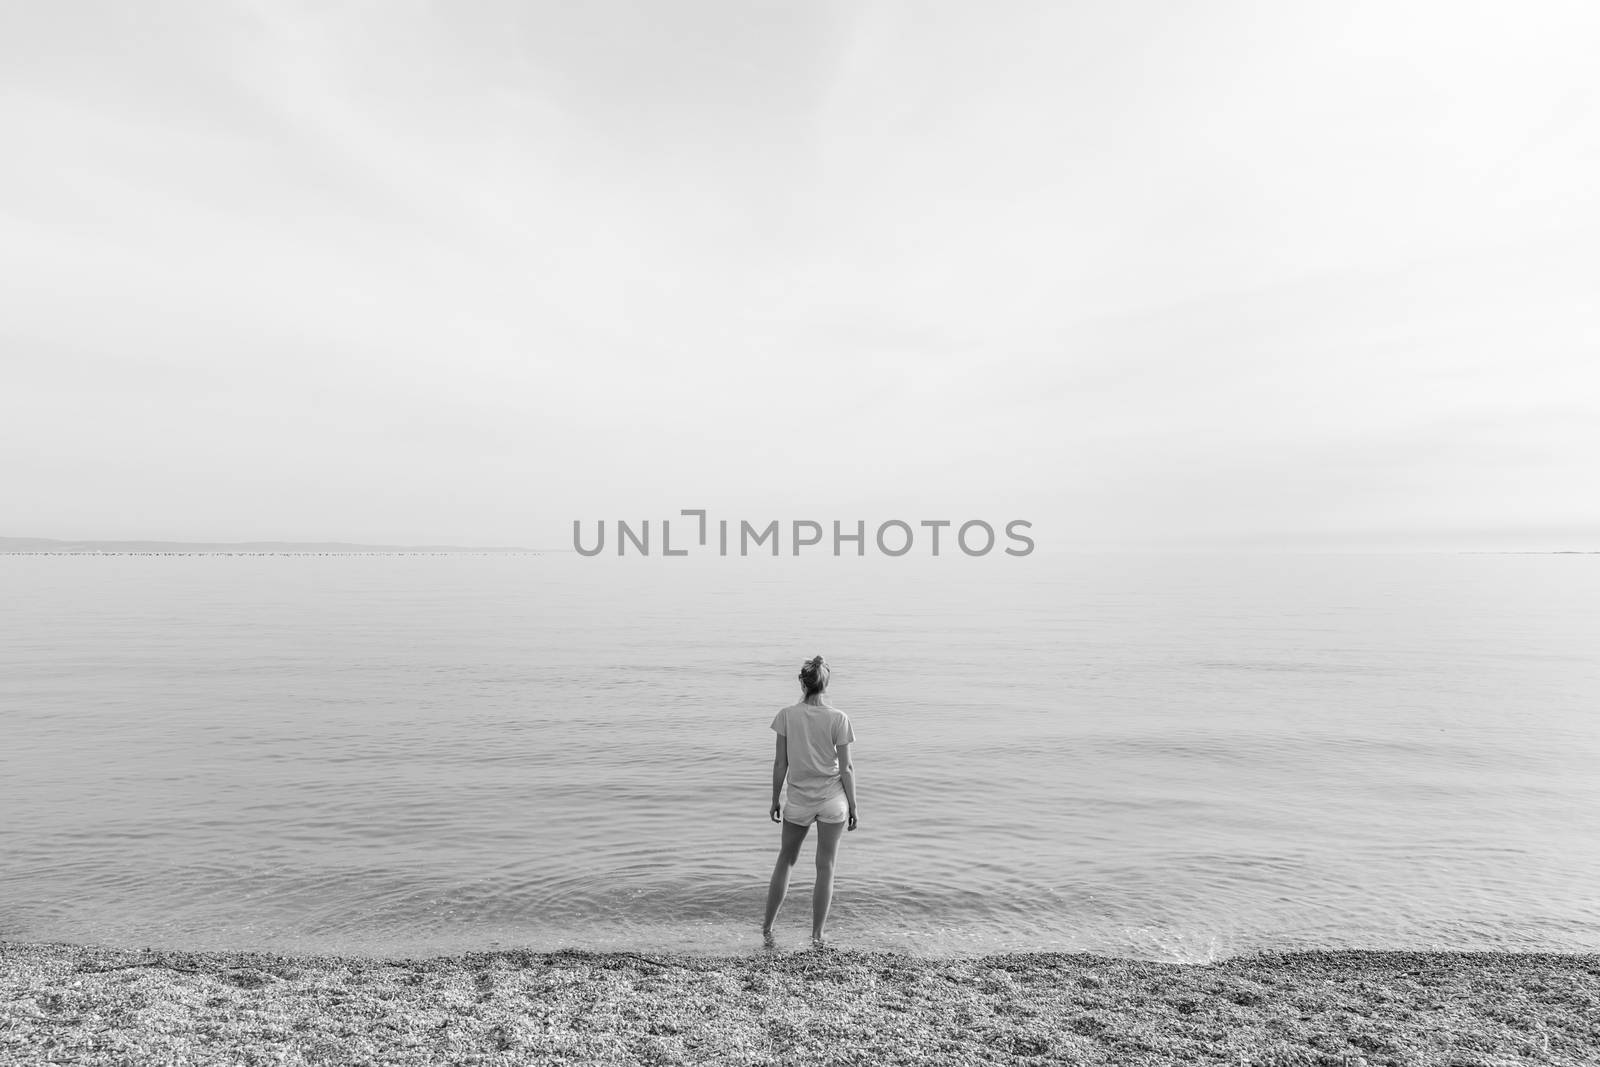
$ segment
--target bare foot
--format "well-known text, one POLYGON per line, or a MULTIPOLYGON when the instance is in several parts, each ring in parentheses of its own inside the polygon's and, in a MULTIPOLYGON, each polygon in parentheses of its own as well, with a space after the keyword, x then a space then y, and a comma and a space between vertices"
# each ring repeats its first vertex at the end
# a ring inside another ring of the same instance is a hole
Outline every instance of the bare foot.
POLYGON ((764 947, 771 949, 777 946, 776 938, 771 930, 763 930, 762 933, 764 947))

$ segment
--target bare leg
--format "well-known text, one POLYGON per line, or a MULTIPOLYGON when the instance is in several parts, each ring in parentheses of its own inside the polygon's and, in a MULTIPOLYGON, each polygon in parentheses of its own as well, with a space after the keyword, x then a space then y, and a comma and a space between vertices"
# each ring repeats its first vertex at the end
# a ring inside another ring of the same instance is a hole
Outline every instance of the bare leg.
POLYGON ((813 940, 820 943, 823 939, 823 934, 832 896, 834 867, 838 845, 846 826, 845 822, 827 823, 819 821, 816 860, 816 879, 813 896, 813 940))
POLYGON ((786 894, 791 870, 797 861, 800 849, 809 828, 786 820, 782 824, 782 834, 780 850, 771 878, 767 900, 765 917, 762 929, 763 935, 770 935, 773 923, 786 894))

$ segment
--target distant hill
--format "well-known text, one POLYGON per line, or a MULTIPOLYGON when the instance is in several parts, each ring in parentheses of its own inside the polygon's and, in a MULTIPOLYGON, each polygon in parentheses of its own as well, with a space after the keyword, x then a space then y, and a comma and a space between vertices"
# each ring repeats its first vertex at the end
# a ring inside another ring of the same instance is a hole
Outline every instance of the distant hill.
POLYGON ((445 553, 518 553, 537 554, 534 549, 506 546, 480 547, 445 545, 384 545, 337 542, 299 542, 277 541, 237 542, 121 541, 67 540, 33 538, 0 537, 0 553, 123 554, 360 554, 445 553))

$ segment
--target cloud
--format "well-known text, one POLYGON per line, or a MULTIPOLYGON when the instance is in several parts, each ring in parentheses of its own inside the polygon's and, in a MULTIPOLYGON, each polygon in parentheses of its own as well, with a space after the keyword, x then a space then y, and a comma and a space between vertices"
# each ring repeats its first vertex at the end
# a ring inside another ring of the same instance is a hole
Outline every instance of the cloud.
POLYGON ((1516 14, 1404 4, 1323 9, 914 5, 354 4, 15 7, 0 18, 1 118, 20 163, 0 173, 1 344, 0 445, 23 457, 1 525, 23 534, 443 540, 561 541, 571 517, 695 506, 773 509, 806 485, 830 508, 1025 509, 1091 542, 1239 540, 1363 531, 1600 524, 1572 458, 1593 448, 1596 251, 1594 79, 1584 48, 1598 16, 1581 4, 1516 14))

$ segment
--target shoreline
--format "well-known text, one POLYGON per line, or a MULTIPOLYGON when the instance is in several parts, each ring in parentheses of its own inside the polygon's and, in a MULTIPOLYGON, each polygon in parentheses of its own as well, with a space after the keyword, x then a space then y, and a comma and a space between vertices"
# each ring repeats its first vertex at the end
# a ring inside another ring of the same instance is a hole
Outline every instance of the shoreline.
POLYGON ((1600 1061, 1600 954, 1345 950, 1258 954, 1196 965, 1049 952, 941 959, 835 949, 715 957, 624 952, 498 950, 424 959, 125 949, 70 944, 0 941, 0 1062, 321 1064, 326 1063, 934 1063, 1039 1062, 1089 1064, 1416 1065, 1585 1064, 1600 1061))

